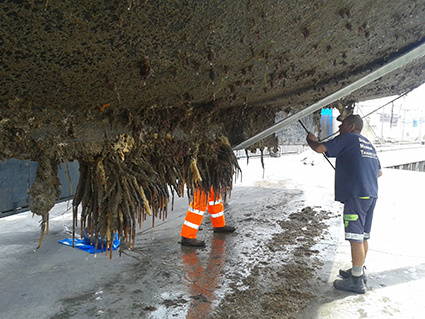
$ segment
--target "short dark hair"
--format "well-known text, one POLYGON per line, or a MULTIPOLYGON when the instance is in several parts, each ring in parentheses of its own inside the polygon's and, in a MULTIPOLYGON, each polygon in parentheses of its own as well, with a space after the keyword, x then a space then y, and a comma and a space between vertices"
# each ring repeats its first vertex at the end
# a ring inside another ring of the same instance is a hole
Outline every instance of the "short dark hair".
POLYGON ((355 130, 359 132, 361 132, 363 128, 363 122, 362 118, 358 115, 356 114, 352 114, 345 118, 344 120, 347 120, 348 124, 354 124, 355 126, 355 130))

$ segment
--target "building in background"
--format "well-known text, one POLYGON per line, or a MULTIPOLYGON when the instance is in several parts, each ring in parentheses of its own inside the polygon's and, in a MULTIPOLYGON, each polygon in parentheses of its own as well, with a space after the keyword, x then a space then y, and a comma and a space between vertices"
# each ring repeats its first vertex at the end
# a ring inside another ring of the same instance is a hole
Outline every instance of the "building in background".
POLYGON ((369 115, 364 118, 365 127, 362 133, 368 138, 376 144, 397 143, 422 143, 425 139, 425 103, 417 102, 408 99, 408 95, 393 102, 390 102, 396 98, 395 96, 382 99, 366 101, 357 103, 354 112, 362 116, 369 115))

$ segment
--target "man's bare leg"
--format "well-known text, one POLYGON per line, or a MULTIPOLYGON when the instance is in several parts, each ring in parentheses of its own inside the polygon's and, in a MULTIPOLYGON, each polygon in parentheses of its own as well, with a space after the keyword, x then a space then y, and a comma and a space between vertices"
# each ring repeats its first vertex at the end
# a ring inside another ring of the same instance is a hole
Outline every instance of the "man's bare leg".
POLYGON ((367 252, 367 243, 350 241, 353 267, 352 267, 350 275, 342 280, 334 280, 334 287, 339 290, 348 291, 357 293, 362 294, 366 292, 366 288, 364 282, 363 270, 363 266, 365 258, 365 248, 367 252))
POLYGON ((362 242, 356 242, 350 241, 351 247, 352 262, 354 267, 356 266, 361 267, 363 266, 365 258, 365 247, 364 243, 366 242, 366 246, 367 246, 367 242, 366 241, 362 242))

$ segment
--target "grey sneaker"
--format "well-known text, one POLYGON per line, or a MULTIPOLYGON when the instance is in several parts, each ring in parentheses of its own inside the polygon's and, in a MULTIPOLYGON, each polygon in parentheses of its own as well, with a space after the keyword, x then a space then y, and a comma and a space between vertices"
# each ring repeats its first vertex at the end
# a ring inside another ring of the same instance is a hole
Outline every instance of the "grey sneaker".
MULTIPOLYGON (((351 276, 351 272, 352 268, 346 270, 340 269, 339 271, 339 275, 344 278, 349 278, 351 276)), ((367 277, 365 273, 366 268, 367 267, 363 266, 363 280, 366 285, 367 283, 367 277)))
POLYGON ((366 288, 362 277, 355 277, 351 275, 347 278, 335 280, 333 284, 336 289, 344 291, 353 292, 357 293, 358 294, 363 294, 366 292, 366 288))

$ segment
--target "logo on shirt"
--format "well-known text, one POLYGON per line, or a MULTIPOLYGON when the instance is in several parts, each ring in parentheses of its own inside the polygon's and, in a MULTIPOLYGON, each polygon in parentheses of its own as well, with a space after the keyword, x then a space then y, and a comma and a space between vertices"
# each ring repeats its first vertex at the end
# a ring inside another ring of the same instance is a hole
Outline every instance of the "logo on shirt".
POLYGON ((368 141, 362 138, 358 138, 360 146, 360 152, 362 157, 377 159, 377 156, 373 147, 371 143, 368 141))

